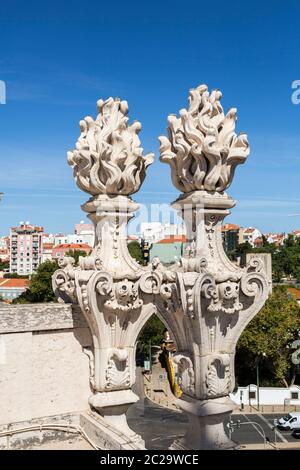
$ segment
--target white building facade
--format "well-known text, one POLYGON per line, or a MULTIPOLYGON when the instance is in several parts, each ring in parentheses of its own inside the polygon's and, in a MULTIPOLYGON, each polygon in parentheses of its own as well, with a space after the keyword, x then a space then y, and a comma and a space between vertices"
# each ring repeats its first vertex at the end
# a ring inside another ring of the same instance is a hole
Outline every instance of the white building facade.
POLYGON ((239 387, 238 390, 230 395, 231 399, 238 405, 251 406, 257 407, 259 403, 259 405, 293 406, 300 406, 300 386, 296 385, 290 386, 289 388, 283 387, 258 387, 254 384, 250 384, 249 386, 245 387, 239 387))
POLYGON ((165 238, 172 236, 179 236, 186 235, 186 229, 184 224, 173 224, 169 223, 163 224, 159 222, 151 222, 147 223, 141 223, 141 238, 150 243, 155 243, 165 238))
POLYGON ((10 273, 21 275, 30 275, 36 271, 42 260, 42 235, 44 231, 43 227, 37 227, 32 225, 28 222, 25 223, 21 222, 19 227, 13 227, 10 231, 10 273))

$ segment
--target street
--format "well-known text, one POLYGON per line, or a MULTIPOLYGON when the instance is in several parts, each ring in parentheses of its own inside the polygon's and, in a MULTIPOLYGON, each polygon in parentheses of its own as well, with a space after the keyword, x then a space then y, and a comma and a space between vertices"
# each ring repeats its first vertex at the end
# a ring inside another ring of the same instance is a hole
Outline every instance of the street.
MULTIPOLYGON (((234 423, 240 420, 241 424, 239 428, 232 433, 232 439, 239 444, 264 443, 264 432, 266 437, 269 438, 270 442, 274 444, 275 440, 278 442, 297 442, 297 440, 291 436, 292 431, 285 431, 276 429, 276 438, 275 438, 275 431, 271 429, 273 428, 274 419, 278 419, 284 415, 284 413, 280 414, 234 414, 231 419, 234 423), (256 424, 250 424, 252 423, 258 423, 256 424)), ((300 447, 300 439, 299 442, 299 449, 300 447)))
MULTIPOLYGON (((139 401, 130 407, 127 416, 129 426, 136 432, 141 435, 145 442, 147 449, 159 450, 168 449, 172 442, 185 434, 188 422, 186 415, 183 413, 171 410, 153 403, 145 396, 142 369, 138 366, 136 376, 136 382, 133 389, 136 394, 140 397, 139 401)), ((234 429, 231 435, 231 439, 238 444, 242 445, 249 444, 264 444, 264 434, 269 440, 271 444, 282 442, 299 442, 299 450, 300 448, 300 440, 296 439, 291 436, 291 431, 284 431, 276 429, 276 437, 273 428, 274 419, 278 419, 286 414, 258 414, 252 413, 250 414, 235 414, 231 415, 231 420, 234 424, 240 419, 240 427, 234 429)), ((230 432, 227 426, 228 421, 224 425, 228 436, 230 432)))
MULTIPOLYGON (((163 408, 150 402, 146 397, 130 408, 128 415, 128 420, 129 426, 142 436, 145 441, 147 449, 161 450, 169 447, 174 440, 184 435, 187 428, 187 419, 185 414, 163 408)), ((240 427, 235 429, 231 436, 232 440, 238 444, 242 445, 249 444, 264 444, 264 434, 270 440, 271 444, 275 444, 275 433, 272 429, 274 419, 278 419, 285 414, 253 414, 234 414, 231 419, 235 424, 239 419, 241 422, 240 427)), ((276 442, 299 442, 299 450, 300 448, 300 441, 291 436, 291 431, 284 431, 276 429, 276 442)), ((228 435, 229 430, 225 424, 225 429, 228 435)))

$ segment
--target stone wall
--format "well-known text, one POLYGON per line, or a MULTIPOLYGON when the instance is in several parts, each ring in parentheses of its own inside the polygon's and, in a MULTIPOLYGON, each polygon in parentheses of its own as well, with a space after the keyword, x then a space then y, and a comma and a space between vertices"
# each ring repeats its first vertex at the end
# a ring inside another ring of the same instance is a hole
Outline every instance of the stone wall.
POLYGON ((49 303, 45 304, 0 305, 0 426, 24 421, 28 422, 35 419, 71 413, 77 413, 88 408, 88 398, 91 393, 89 385, 89 359, 83 349, 91 346, 92 341, 89 328, 80 312, 72 309, 71 305, 49 303))

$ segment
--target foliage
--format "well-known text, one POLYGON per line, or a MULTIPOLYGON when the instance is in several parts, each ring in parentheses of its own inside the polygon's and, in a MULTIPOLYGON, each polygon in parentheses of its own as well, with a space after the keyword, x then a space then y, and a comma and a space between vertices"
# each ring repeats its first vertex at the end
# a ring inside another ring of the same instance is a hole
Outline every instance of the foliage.
POLYGON ((128 243, 128 249, 131 256, 137 261, 141 264, 144 264, 143 254, 139 243, 138 241, 132 241, 128 243))
POLYGON ((10 262, 6 261, 5 262, 0 260, 0 271, 4 271, 5 269, 9 269, 9 263, 10 262))
POLYGON ((242 243, 235 249, 227 253, 228 257, 233 260, 246 253, 271 253, 272 257, 272 266, 273 282, 280 282, 284 276, 293 278, 300 282, 300 237, 295 237, 290 234, 281 246, 277 246, 273 243, 268 243, 265 237, 263 235, 263 243, 261 247, 252 247, 249 242, 242 243))
POLYGON ((16 273, 5 273, 3 276, 3 278, 10 279, 28 279, 29 277, 29 275, 19 275, 16 273))
POLYGON ((79 257, 83 257, 87 256, 87 252, 83 250, 69 250, 69 251, 65 253, 65 257, 73 257, 75 261, 75 266, 78 266, 79 262, 79 257))
POLYGON ((250 383, 256 383, 256 366, 259 366, 260 381, 261 385, 283 385, 287 386, 295 381, 296 375, 296 367, 292 364, 291 357, 293 351, 290 348, 291 343, 300 336, 300 308, 297 302, 284 286, 276 286, 273 292, 260 312, 249 324, 241 336, 237 346, 236 363, 236 369, 237 381, 239 385, 247 385, 250 383))
POLYGON ((39 265, 37 272, 32 276, 31 281, 30 287, 16 299, 14 299, 13 303, 33 303, 48 302, 55 301, 55 296, 52 289, 52 275, 58 268, 57 262, 48 260, 39 265))
POLYGON ((149 345, 155 345, 159 346, 163 338, 164 333, 166 329, 164 325, 161 321, 157 316, 153 315, 148 321, 144 327, 141 333, 140 332, 139 340, 143 345, 144 352, 147 354, 149 350, 149 345))

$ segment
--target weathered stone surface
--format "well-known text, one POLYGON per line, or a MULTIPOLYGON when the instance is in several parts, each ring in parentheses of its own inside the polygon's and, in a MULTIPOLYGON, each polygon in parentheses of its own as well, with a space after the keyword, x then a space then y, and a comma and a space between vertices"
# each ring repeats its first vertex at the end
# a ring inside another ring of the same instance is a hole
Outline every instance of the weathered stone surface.
POLYGON ((95 225, 96 239, 94 248, 90 256, 79 260, 79 267, 71 257, 60 261, 60 269, 53 275, 53 287, 58 299, 80 306, 92 332, 93 346, 89 353, 91 364, 90 382, 93 390, 89 403, 101 414, 101 423, 114 427, 116 437, 119 430, 131 440, 138 439, 127 425, 125 416, 128 406, 135 401, 131 388, 135 380, 135 346, 140 331, 153 313, 157 313, 168 328, 177 346, 177 353, 174 359, 181 379, 182 397, 177 403, 189 416, 190 426, 185 437, 173 444, 174 448, 197 449, 231 448, 235 445, 226 435, 223 425, 224 420, 236 406, 228 397, 234 388, 234 359, 236 343, 244 328, 265 303, 269 290, 261 261, 253 259, 243 268, 237 266, 228 259, 222 246, 221 225, 235 203, 224 191, 231 184, 236 166, 246 161, 250 150, 246 134, 235 134, 236 109, 232 109, 225 115, 220 102, 221 94, 217 89, 209 93, 206 86, 202 85, 190 91, 189 108, 180 111, 180 118, 169 116, 169 138, 161 137, 161 160, 170 164, 173 183, 182 193, 173 206, 183 218, 187 226, 188 245, 178 264, 168 268, 155 258, 148 267, 140 266, 129 254, 126 241, 126 226, 138 206, 128 197, 140 187, 145 175, 141 149, 134 136, 137 124, 129 130, 125 116, 128 105, 118 99, 99 102, 99 115, 95 121, 89 117, 81 122, 81 135, 69 159, 78 186, 93 196, 83 207, 95 225))
POLYGON ((90 374, 89 358, 85 351, 91 347, 92 341, 90 331, 79 312, 67 305, 52 304, 19 305, 1 308, 0 323, 0 425, 8 424, 53 415, 78 412, 87 408, 90 394, 89 379, 90 374))
POLYGON ((13 450, 18 449, 22 450, 43 444, 65 440, 70 439, 74 440, 78 439, 78 434, 68 433, 61 430, 62 425, 66 431, 69 425, 78 427, 80 417, 79 413, 66 414, 42 417, 8 424, 4 425, 0 425, 0 433, 5 434, 0 437, 0 450, 13 450), (54 429, 49 429, 48 426, 52 426, 57 427, 54 429))
POLYGON ((87 325, 83 315, 79 309, 73 308, 71 304, 49 303, 43 303, 39 304, 22 304, 12 305, 0 304, 0 334, 30 331, 37 331, 69 329, 76 327, 86 327, 87 325))

